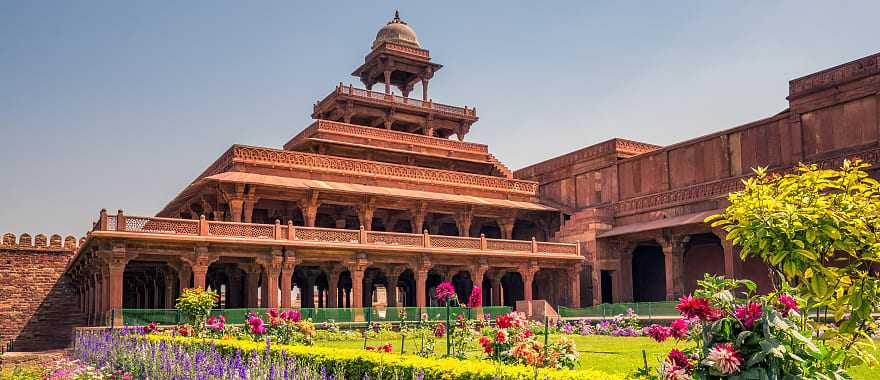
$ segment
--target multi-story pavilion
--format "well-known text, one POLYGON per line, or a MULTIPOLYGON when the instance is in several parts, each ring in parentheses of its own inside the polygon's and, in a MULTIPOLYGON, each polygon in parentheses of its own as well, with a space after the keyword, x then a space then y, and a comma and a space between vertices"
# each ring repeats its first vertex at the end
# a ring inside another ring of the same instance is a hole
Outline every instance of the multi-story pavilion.
POLYGON ((282 149, 233 145, 153 218, 103 212, 67 270, 79 285, 83 307, 93 318, 115 308, 170 308, 181 287, 209 287, 222 291, 221 307, 358 307, 374 305, 430 306, 432 288, 444 280, 453 281, 460 298, 466 299, 474 285, 484 288, 484 305, 513 305, 520 300, 544 299, 555 305, 577 306, 580 302, 579 273, 583 259, 577 244, 549 242, 561 223, 558 209, 538 202, 538 183, 514 178, 512 172, 488 152, 487 146, 463 140, 477 118, 475 108, 444 105, 428 98, 428 84, 440 67, 421 46, 413 30, 396 16, 379 31, 363 64, 352 73, 368 88, 340 84, 314 106, 314 123, 286 143, 282 149), (416 85, 421 85, 421 100, 407 97, 416 85), (376 83, 384 83, 384 92, 370 90, 376 83))

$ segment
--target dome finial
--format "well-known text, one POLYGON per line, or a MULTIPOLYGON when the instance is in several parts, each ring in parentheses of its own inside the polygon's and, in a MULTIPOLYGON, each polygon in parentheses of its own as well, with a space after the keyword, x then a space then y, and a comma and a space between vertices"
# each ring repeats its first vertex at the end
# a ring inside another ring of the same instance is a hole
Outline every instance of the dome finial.
POLYGON ((397 9, 395 9, 394 17, 393 21, 398 22, 400 22, 399 10, 397 9))

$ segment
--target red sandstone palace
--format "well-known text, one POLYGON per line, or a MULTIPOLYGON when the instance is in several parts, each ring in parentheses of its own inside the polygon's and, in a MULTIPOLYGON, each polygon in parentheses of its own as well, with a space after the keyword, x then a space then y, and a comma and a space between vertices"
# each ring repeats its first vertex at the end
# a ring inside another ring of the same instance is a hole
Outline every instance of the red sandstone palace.
MULTIPOLYGON (((805 161, 833 167, 854 154, 876 165, 880 159, 880 53, 790 81, 789 107, 774 116, 666 147, 619 139, 608 140, 513 172, 488 152, 488 146, 464 140, 478 118, 475 107, 446 105, 429 98, 428 84, 441 67, 420 44, 414 31, 396 15, 378 33, 364 62, 352 72, 366 88, 341 83, 314 105, 314 122, 279 149, 233 145, 153 217, 102 212, 92 230, 81 241, 38 235, 34 246, 28 236, 4 235, 0 250, 17 259, 2 263, 0 273, 12 272, 12 262, 38 252, 59 252, 60 268, 49 277, 48 296, 73 304, 85 315, 81 323, 99 322, 109 311, 125 308, 170 308, 180 289, 195 286, 222 290, 222 307, 299 307, 430 306, 433 286, 450 279, 463 299, 474 285, 484 288, 484 304, 527 307, 534 299, 571 307, 606 302, 671 300, 691 291, 704 272, 752 278, 765 288, 769 286, 767 270, 763 263, 738 260, 735 248, 701 221, 725 207, 725 198, 756 165, 784 169, 805 161), (418 85, 421 99, 409 97, 418 85)), ((16 308, 24 318, 54 310, 43 302, 16 308)), ((2 330, 0 339, 8 340, 26 333, 2 330)))

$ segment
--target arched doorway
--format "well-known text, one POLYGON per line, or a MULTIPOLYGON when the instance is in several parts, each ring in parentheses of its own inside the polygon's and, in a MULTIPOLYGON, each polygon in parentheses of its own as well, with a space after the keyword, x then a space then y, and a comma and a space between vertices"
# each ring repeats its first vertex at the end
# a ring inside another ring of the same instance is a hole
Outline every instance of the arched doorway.
POLYGON ((666 300, 666 282, 664 254, 660 246, 653 243, 640 244, 634 251, 632 262, 633 298, 635 302, 653 302, 666 300))

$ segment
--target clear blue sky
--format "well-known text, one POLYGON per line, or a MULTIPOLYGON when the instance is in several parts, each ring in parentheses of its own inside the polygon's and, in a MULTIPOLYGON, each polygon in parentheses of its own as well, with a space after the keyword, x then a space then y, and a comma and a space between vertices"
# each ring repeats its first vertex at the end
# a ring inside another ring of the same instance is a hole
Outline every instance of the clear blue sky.
POLYGON ((357 81, 348 75, 362 61, 377 31, 398 7, 436 61, 445 65, 431 83, 431 97, 440 102, 477 107, 480 118, 467 139, 486 144, 513 169, 616 136, 666 145, 771 115, 786 108, 787 80, 879 51, 877 24, 880 2, 721 2, 705 1, 640 4, 636 2, 326 1, 231 2, 5 1, 0 2, 0 232, 84 234, 102 207, 151 216, 233 143, 278 147, 308 124, 313 102, 329 93, 336 83, 357 81))

